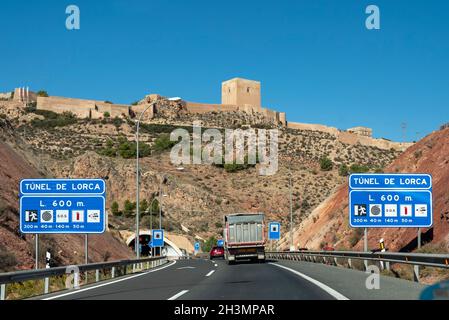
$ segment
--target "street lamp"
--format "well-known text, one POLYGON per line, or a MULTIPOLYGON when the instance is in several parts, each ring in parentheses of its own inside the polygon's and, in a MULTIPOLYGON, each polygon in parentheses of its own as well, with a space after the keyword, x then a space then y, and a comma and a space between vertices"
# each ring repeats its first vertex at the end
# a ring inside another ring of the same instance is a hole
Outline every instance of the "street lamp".
MULTIPOLYGON (((140 216, 139 209, 139 202, 140 184, 139 177, 140 179, 139 170, 139 135, 140 123, 143 116, 146 111, 157 103, 157 101, 154 101, 147 106, 141 113, 136 123, 136 237, 135 246, 136 256, 138 260, 140 257, 140 247, 139 238, 140 234, 139 225, 140 216)), ((182 99, 177 97, 175 98, 169 98, 168 101, 179 101, 182 99)))
POLYGON ((293 236, 293 219, 292 200, 292 179, 291 166, 289 166, 289 192, 290 210, 290 251, 294 251, 293 236))

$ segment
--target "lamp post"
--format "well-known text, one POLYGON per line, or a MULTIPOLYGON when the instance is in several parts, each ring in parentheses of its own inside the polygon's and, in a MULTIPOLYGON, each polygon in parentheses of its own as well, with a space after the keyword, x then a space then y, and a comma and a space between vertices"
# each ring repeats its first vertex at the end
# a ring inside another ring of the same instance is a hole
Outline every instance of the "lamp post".
POLYGON ((290 251, 294 251, 293 236, 293 219, 292 200, 292 177, 291 168, 289 165, 289 193, 290 211, 290 251))
MULTIPOLYGON (((140 235, 139 224, 140 217, 139 210, 139 202, 140 184, 139 177, 140 179, 139 168, 139 135, 140 123, 143 116, 146 111, 157 103, 156 101, 149 104, 141 113, 136 123, 136 237, 135 246, 136 256, 138 260, 140 257, 140 245, 139 240, 140 242, 139 235, 140 235)), ((182 100, 179 98, 169 98, 168 101, 177 101, 182 100)))

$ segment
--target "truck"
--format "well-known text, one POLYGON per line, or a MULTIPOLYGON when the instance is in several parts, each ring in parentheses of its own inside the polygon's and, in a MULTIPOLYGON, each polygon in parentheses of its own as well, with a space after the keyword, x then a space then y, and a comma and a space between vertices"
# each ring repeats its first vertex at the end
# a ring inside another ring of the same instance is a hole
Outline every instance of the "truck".
POLYGON ((265 262, 265 228, 264 213, 236 213, 234 214, 225 215, 224 220, 224 233, 223 231, 225 258, 229 265, 237 261, 244 260, 248 260, 261 262, 265 262))

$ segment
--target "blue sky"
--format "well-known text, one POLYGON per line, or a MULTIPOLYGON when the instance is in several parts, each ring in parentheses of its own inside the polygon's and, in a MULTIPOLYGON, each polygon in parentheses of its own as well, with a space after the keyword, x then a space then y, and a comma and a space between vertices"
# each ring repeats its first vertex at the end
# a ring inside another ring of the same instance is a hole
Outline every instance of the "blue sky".
POLYGON ((0 14, 0 92, 10 90, 17 86, 28 85, 34 90, 45 89, 52 95, 109 100, 119 103, 131 103, 149 93, 159 93, 166 96, 181 96, 184 100, 220 103, 221 82, 236 76, 262 81, 263 106, 286 112, 289 121, 325 124, 343 129, 358 125, 373 127, 375 136, 402 140, 401 122, 407 122, 407 141, 423 136, 449 121, 449 0, 388 0, 318 0, 288 1, 238 0, 216 1, 195 0, 87 1, 24 1, 2 0, 0 14), (78 5, 81 11, 81 31, 68 31, 65 27, 65 8, 72 3, 78 5), (378 5, 381 12, 381 30, 370 31, 365 28, 365 8, 370 4, 378 5))

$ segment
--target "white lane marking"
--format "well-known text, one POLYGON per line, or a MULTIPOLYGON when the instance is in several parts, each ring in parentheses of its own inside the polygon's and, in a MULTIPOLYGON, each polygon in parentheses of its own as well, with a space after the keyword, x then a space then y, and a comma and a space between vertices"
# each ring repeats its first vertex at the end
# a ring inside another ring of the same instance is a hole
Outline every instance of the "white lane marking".
POLYGON ((74 291, 43 299, 41 300, 51 300, 59 298, 66 296, 71 295, 90 290, 105 286, 116 283, 124 281, 138 277, 146 275, 150 273, 162 270, 176 264, 176 260, 163 267, 153 270, 124 278, 125 279, 120 279, 102 284, 82 289, 76 290, 74 290, 74 291))
POLYGON ((216 267, 218 267, 218 265, 216 264, 213 265, 216 267))
POLYGON ((177 268, 177 270, 188 269, 195 269, 195 267, 189 266, 185 266, 187 267, 183 267, 177 268))
POLYGON ((206 276, 207 277, 211 276, 215 271, 216 270, 213 270, 209 272, 206 276))
POLYGON ((181 296, 187 293, 190 290, 182 290, 182 291, 169 298, 168 300, 175 300, 181 296))
POLYGON ((268 263, 270 264, 280 268, 282 268, 291 272, 314 284, 319 287, 338 300, 348 300, 350 299, 346 297, 340 293, 319 281, 312 278, 293 269, 280 265, 273 263, 268 263))

